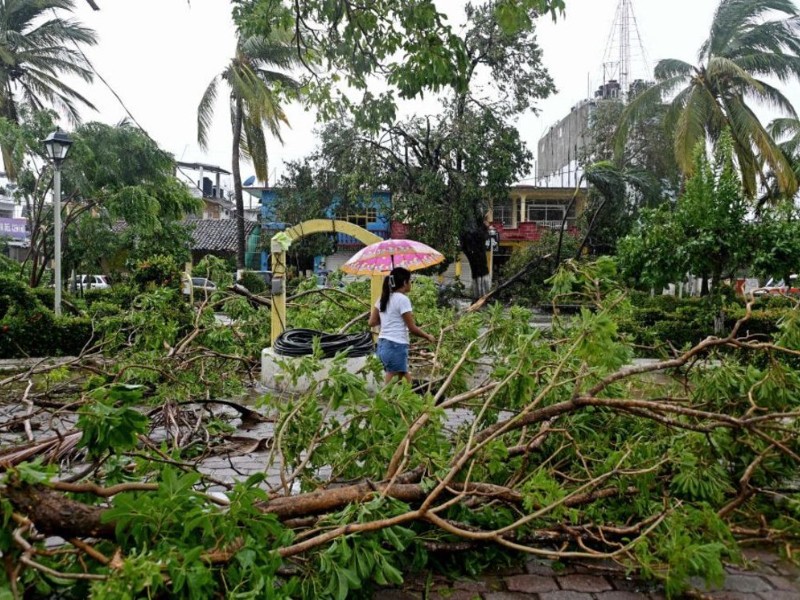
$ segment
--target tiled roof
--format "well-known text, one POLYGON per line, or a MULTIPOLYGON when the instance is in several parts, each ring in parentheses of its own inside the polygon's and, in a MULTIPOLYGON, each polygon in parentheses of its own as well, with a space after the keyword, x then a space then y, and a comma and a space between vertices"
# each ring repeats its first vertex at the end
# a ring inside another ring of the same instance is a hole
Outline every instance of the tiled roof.
MULTIPOLYGON (((187 221, 187 225, 195 227, 192 231, 193 241, 193 250, 206 251, 236 251, 237 246, 236 237, 236 220, 232 219, 217 220, 211 219, 199 219, 187 221)), ((245 221, 245 237, 249 236, 259 224, 255 222, 245 221)))
MULTIPOLYGON (((187 218, 184 223, 193 235, 193 251, 228 251, 235 252, 237 247, 236 238, 236 219, 205 219, 187 218)), ((123 221, 117 221, 112 226, 112 231, 117 234, 122 233, 127 229, 127 223, 123 221)), ((258 225, 257 222, 245 220, 245 237, 249 236, 258 225)))

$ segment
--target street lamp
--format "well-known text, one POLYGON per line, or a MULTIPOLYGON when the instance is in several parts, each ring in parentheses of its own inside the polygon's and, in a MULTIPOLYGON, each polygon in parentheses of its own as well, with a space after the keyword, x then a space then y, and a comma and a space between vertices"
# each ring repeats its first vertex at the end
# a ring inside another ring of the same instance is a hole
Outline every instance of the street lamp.
POLYGON ((48 158, 52 161, 54 169, 53 196, 54 234, 55 306, 54 311, 57 316, 61 314, 61 298, 62 292, 61 269, 61 166, 66 157, 73 142, 66 133, 58 128, 43 141, 48 158))

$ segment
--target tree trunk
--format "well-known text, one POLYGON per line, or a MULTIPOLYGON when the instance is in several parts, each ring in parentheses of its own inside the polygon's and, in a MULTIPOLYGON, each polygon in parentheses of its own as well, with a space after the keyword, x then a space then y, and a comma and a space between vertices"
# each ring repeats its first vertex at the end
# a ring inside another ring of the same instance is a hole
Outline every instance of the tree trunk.
POLYGON ((563 238, 570 210, 571 210, 575 203, 580 190, 580 186, 584 179, 583 175, 578 181, 573 195, 565 211, 559 231, 559 238, 554 262, 553 271, 557 271, 561 261, 561 257, 563 238))
POLYGON ((246 246, 244 221, 245 223, 243 199, 242 184, 239 163, 243 116, 242 114, 243 108, 241 99, 236 99, 235 109, 232 118, 233 139, 232 146, 232 171, 236 210, 237 256, 237 269, 245 269, 245 256, 246 246))
POLYGON ((489 282, 489 271, 485 247, 487 236, 487 232, 485 228, 469 231, 464 233, 460 236, 461 248, 469 263, 471 271, 473 284, 473 296, 476 300, 488 292, 489 282))
MULTIPOLYGON (((583 251, 586 246, 595 224, 597 218, 603 209, 606 203, 606 198, 604 197, 600 205, 597 209, 588 225, 583 239, 575 255, 575 259, 579 259, 581 256, 583 251)), ((562 228, 561 235, 559 239, 559 245, 561 245, 563 233, 563 220, 562 222, 562 228)))

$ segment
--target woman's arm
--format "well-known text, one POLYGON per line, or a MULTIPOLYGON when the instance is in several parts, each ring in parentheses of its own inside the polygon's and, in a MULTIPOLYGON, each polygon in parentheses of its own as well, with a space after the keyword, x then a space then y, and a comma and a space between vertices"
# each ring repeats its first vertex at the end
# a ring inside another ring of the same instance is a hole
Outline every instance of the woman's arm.
POLYGON ((402 315, 404 321, 410 333, 416 336, 423 338, 430 342, 435 342, 436 340, 433 336, 424 331, 417 326, 414 319, 413 314, 410 310, 402 315))
POLYGON ((380 325, 380 316, 377 308, 373 306, 370 313, 369 320, 369 327, 375 327, 380 325))

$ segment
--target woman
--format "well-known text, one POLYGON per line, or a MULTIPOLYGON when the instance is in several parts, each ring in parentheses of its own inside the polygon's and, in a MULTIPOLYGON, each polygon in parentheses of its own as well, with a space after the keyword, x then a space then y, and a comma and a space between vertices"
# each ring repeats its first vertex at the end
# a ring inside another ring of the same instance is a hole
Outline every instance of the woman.
POLYGON ((370 327, 380 326, 377 349, 377 354, 383 364, 385 372, 385 383, 389 383, 394 377, 404 378, 411 383, 411 376, 408 369, 409 333, 434 343, 435 338, 418 327, 415 323, 412 311, 412 305, 407 295, 411 288, 411 272, 404 268, 396 266, 384 280, 381 298, 371 310, 369 321, 370 327))

